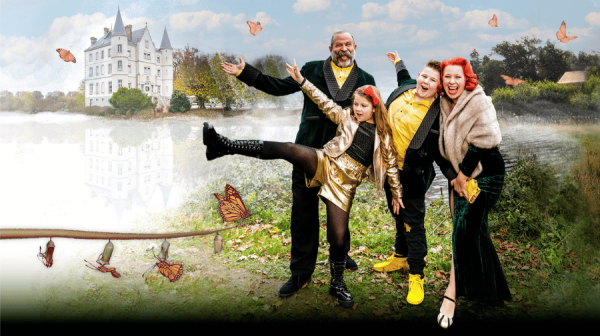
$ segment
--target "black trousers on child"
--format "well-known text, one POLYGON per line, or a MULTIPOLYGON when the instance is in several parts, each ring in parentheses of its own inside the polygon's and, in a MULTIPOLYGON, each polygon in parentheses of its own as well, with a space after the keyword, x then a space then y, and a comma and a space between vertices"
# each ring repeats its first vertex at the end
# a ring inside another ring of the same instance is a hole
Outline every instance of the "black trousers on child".
MULTIPOLYGON (((432 182, 436 172, 432 169, 419 174, 411 171, 400 171, 400 178, 403 188, 403 196, 402 201, 405 208, 400 208, 400 215, 394 215, 396 225, 395 250, 397 254, 407 257, 410 273, 423 275, 423 270, 425 266, 425 257, 427 254, 427 248, 426 231, 424 226, 425 212, 425 194, 432 182)), ((392 207, 392 195, 390 187, 386 180, 384 187, 390 213, 393 214, 392 207)))

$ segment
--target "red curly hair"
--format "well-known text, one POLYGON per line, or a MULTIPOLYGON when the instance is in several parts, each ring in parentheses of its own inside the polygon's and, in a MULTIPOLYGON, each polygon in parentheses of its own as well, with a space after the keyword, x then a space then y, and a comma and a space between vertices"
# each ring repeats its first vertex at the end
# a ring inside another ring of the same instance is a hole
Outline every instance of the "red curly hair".
POLYGON ((438 87, 438 93, 444 95, 443 88, 443 81, 444 71, 446 66, 453 65, 461 66, 463 70, 465 77, 465 90, 469 91, 473 91, 477 87, 478 83, 477 76, 473 71, 472 67, 467 59, 457 56, 449 59, 445 59, 440 65, 441 71, 441 76, 442 80, 438 87))

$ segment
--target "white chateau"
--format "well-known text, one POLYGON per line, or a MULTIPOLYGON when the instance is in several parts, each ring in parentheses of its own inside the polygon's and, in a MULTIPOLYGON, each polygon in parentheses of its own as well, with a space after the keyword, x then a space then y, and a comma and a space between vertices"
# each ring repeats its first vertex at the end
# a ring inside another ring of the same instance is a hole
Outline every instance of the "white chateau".
POLYGON ((110 106, 109 100, 120 87, 137 88, 143 92, 155 98, 170 99, 173 88, 173 68, 172 47, 165 27, 159 48, 155 46, 147 26, 142 29, 132 31, 132 25, 124 26, 119 9, 118 11, 113 29, 104 28, 104 34, 99 40, 91 36, 91 46, 85 50, 85 63, 86 67, 85 82, 85 106, 110 106))

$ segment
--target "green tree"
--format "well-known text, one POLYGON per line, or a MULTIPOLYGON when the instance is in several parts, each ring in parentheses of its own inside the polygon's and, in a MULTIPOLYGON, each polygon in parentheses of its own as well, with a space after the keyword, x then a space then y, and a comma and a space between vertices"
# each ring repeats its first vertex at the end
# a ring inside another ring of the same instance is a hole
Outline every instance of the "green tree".
POLYGON ((241 98, 240 92, 244 84, 222 71, 220 65, 222 62, 236 63, 236 58, 234 55, 230 55, 223 53, 216 53, 209 61, 210 68, 216 83, 215 90, 213 91, 211 96, 218 99, 222 103, 225 110, 230 110, 232 103, 241 98))
POLYGON ((535 81, 540 79, 536 71, 536 67, 538 52, 537 44, 541 43, 541 40, 533 37, 524 36, 514 44, 505 41, 492 48, 492 52, 503 57, 504 68, 505 72, 504 74, 514 78, 527 79, 527 78, 535 81))
POLYGON ((505 80, 500 76, 504 74, 504 65, 502 61, 490 59, 487 55, 484 56, 481 68, 481 77, 478 76, 479 81, 483 87, 486 94, 491 95, 494 90, 501 87, 505 86, 505 80))
POLYGON ((546 45, 540 48, 537 61, 537 68, 539 79, 547 79, 555 82, 559 80, 565 72, 569 70, 569 65, 568 60, 569 52, 564 51, 556 47, 555 44, 547 40, 546 45))
POLYGON ((153 106, 152 99, 141 91, 136 88, 129 89, 129 88, 122 87, 117 90, 109 100, 109 101, 113 108, 120 113, 130 115, 137 111, 145 109, 151 109, 153 106))
POLYGON ((482 62, 480 58, 479 59, 479 54, 475 48, 470 55, 470 58, 471 56, 470 63, 471 65, 475 74, 477 74, 479 80, 482 76, 482 62))
POLYGON ((185 112, 190 110, 191 108, 191 104, 189 101, 185 92, 177 90, 174 90, 171 97, 170 102, 170 106, 171 112, 185 112))

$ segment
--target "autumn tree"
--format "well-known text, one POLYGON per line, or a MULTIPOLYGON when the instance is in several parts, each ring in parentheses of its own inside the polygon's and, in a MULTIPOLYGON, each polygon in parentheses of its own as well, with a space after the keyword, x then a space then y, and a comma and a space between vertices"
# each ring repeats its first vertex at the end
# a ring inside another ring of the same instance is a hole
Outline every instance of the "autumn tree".
POLYGON ((180 49, 173 53, 174 61, 174 88, 184 92, 188 95, 197 97, 200 109, 205 109, 205 102, 209 100, 215 90, 216 83, 210 68, 209 60, 209 56, 205 54, 200 54, 197 48, 191 48, 186 45, 185 49, 180 49))

